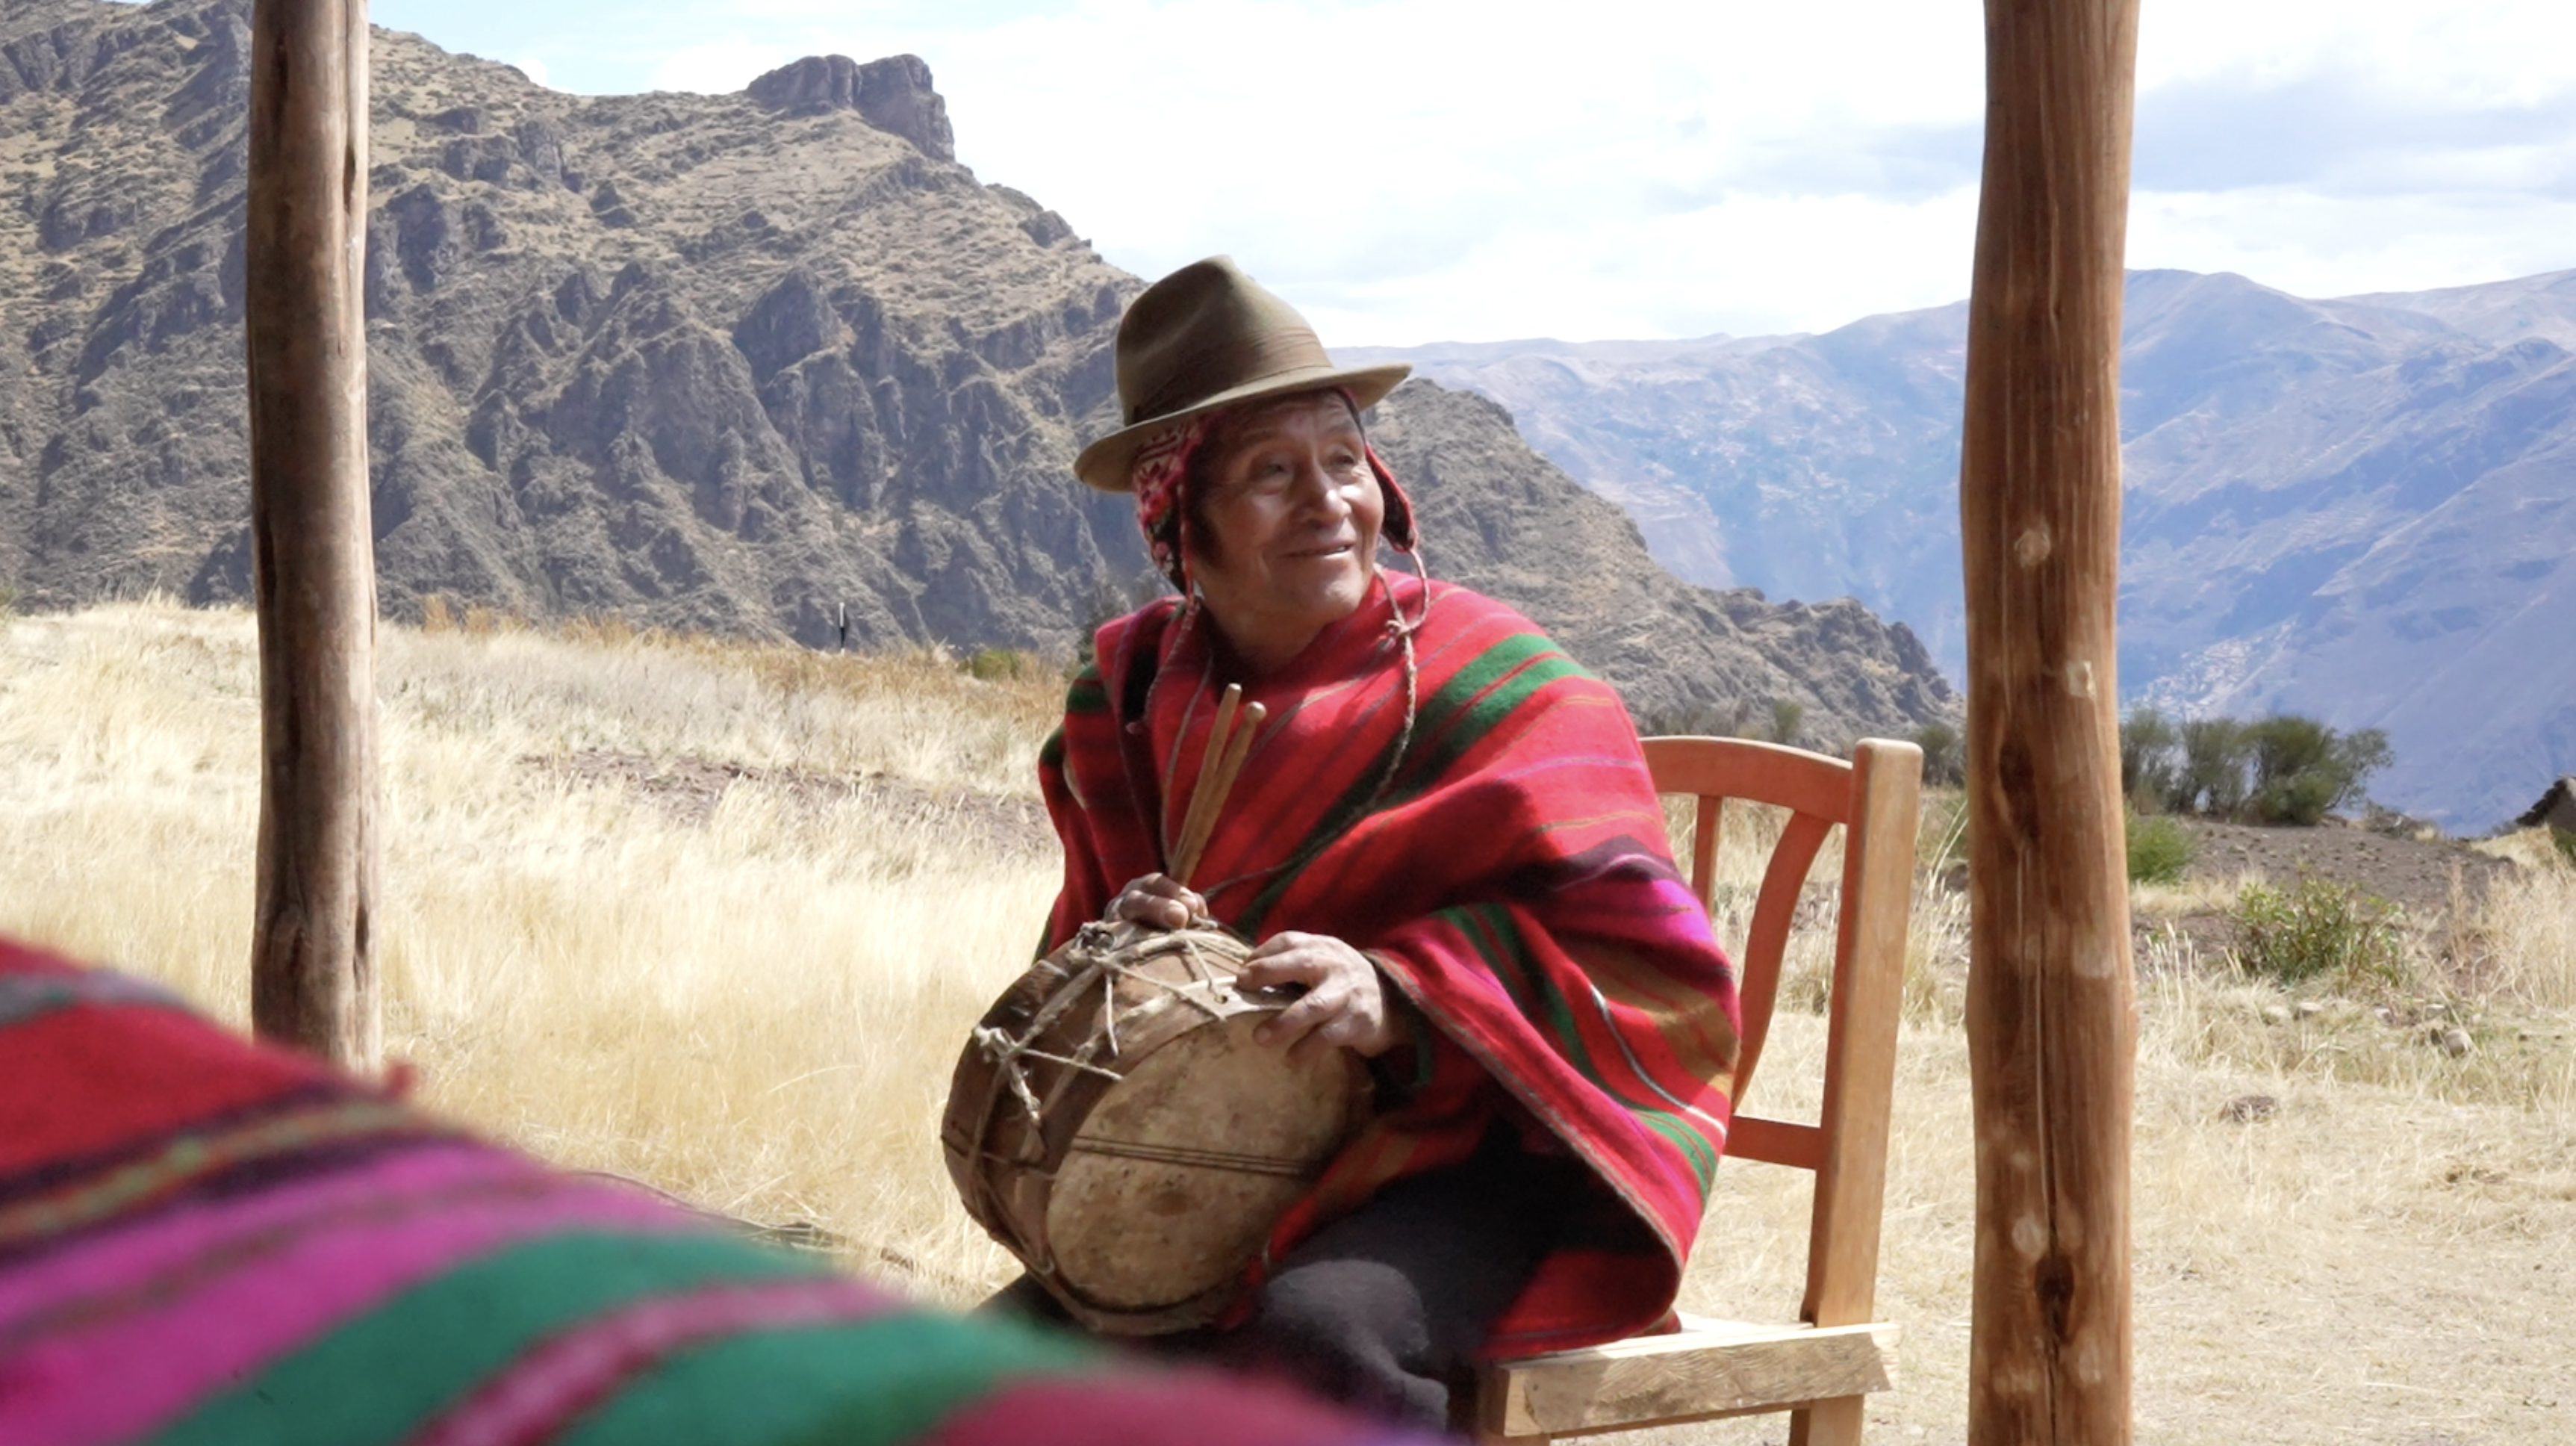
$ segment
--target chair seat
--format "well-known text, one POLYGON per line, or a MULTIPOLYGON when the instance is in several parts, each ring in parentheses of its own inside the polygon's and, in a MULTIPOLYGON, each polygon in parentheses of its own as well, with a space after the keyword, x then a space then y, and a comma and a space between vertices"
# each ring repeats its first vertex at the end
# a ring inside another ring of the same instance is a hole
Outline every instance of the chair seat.
POLYGON ((1678 1331, 1494 1363, 1485 1370, 1479 1391, 1480 1435, 1487 1441, 1529 1440, 1782 1409, 1810 1402, 1886 1390, 1895 1383, 1898 1326, 1884 1322, 1833 1327, 1763 1325, 1684 1316, 1678 1331))

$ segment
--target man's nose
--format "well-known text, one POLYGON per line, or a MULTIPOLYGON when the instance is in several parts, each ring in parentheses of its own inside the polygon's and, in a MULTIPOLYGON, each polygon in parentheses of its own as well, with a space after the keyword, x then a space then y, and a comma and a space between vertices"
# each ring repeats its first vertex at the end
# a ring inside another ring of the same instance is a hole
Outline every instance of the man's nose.
POLYGON ((1310 457, 1300 462, 1298 496, 1304 507, 1314 510, 1329 520, 1337 521, 1351 510, 1351 502, 1344 489, 1335 485, 1332 475, 1320 457, 1310 457))

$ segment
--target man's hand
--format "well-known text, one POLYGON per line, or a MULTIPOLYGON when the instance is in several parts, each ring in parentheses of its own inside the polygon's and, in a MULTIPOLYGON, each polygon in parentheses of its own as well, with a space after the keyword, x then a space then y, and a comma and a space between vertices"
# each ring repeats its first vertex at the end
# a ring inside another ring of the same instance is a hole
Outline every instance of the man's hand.
POLYGON ((1128 921, 1155 929, 1178 930, 1187 927, 1193 918, 1206 916, 1205 899, 1161 873, 1145 875, 1131 882, 1111 902, 1105 917, 1112 921, 1128 921))
POLYGON ((1304 995, 1256 1031, 1255 1038, 1259 1043, 1288 1047, 1290 1060, 1303 1062, 1329 1047, 1341 1046, 1365 1057, 1377 1057, 1401 1041, 1378 969, 1369 959, 1341 938, 1286 930, 1261 943, 1238 979, 1242 987, 1256 989, 1290 985, 1305 985, 1304 995))

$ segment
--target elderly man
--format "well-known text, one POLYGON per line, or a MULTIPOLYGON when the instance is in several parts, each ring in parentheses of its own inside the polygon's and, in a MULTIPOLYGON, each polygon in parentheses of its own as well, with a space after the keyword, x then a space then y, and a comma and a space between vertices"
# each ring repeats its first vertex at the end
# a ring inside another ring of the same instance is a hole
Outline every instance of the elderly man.
MULTIPOLYGON (((1103 916, 1174 929, 1204 913, 1258 942, 1245 983, 1302 986, 1302 997, 1267 1026, 1267 1041, 1287 1050, 1348 1049, 1374 1062, 1380 1110, 1274 1229, 1233 1316, 1192 1344, 1239 1363, 1283 1371, 1341 1399, 1426 1425, 1446 1424, 1453 1386, 1479 1353, 1572 1347, 1649 1329, 1668 1314, 1726 1132, 1738 1017, 1732 970, 1671 860, 1659 804, 1624 706, 1516 612, 1472 592, 1381 567, 1381 549, 1419 556, 1412 505, 1367 441, 1362 415, 1402 379, 1406 367, 1335 368, 1297 312, 1221 257, 1184 267, 1139 295, 1121 324, 1115 361, 1126 426, 1083 451, 1075 469, 1092 487, 1133 494, 1148 549, 1177 592, 1104 626, 1040 772, 1067 870, 1047 935, 1051 949, 1103 916), (1219 695, 1236 682, 1269 716, 1187 891, 1165 872, 1219 695)), ((1046 1315, 1046 1298, 1024 1279, 996 1302, 1046 1315)))

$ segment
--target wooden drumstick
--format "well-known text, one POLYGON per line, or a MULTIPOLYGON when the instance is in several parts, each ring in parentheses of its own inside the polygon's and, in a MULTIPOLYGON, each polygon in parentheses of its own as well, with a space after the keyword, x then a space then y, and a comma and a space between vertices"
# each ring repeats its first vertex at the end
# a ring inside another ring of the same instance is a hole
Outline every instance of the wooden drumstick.
POLYGON ((1255 702, 1243 707, 1238 726, 1227 740, 1217 774, 1204 788, 1209 796, 1205 814, 1199 818, 1196 832, 1186 833, 1174 861, 1174 880, 1186 888, 1213 833, 1225 801, 1241 771, 1257 731, 1267 715, 1265 705, 1255 702))
POLYGON ((1177 865, 1190 840, 1201 837, 1209 822, 1208 817, 1214 783, 1222 768, 1222 760, 1232 734, 1242 696, 1242 685, 1229 683, 1216 710, 1203 749, 1201 763, 1176 843, 1167 849, 1166 862, 1174 866, 1170 875, 1177 880, 1185 876, 1177 865))

